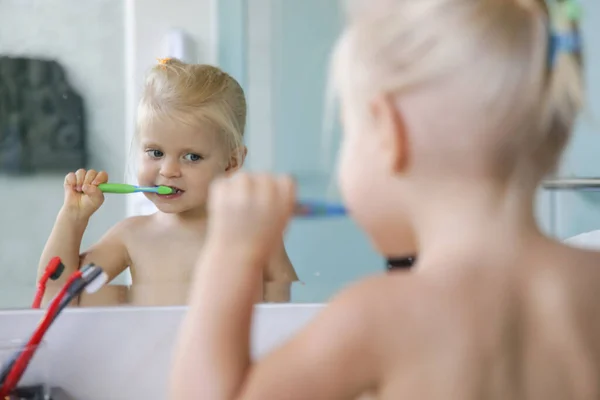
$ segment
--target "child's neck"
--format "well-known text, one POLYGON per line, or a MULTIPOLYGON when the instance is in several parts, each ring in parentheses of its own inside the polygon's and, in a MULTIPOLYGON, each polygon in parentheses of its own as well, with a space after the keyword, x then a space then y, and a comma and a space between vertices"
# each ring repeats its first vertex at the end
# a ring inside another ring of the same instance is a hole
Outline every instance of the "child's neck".
POLYGON ((450 264, 459 265, 461 260, 485 263, 492 260, 503 265, 509 263, 512 257, 521 259, 523 253, 531 243, 539 241, 543 236, 535 221, 533 196, 536 190, 524 190, 520 188, 511 188, 498 184, 482 182, 453 183, 449 184, 442 184, 427 190, 427 198, 417 203, 413 214, 419 253, 419 265, 448 265, 450 260, 459 261, 450 264))

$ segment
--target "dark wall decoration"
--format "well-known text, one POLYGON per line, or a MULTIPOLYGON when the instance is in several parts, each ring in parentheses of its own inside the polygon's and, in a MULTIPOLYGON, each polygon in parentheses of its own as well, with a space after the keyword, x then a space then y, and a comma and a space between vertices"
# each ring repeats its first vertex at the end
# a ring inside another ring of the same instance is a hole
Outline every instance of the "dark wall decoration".
POLYGON ((46 172, 66 172, 86 167, 86 127, 83 100, 68 83, 63 67, 55 61, 26 58, 19 58, 0 56, 0 173, 20 174, 46 172))

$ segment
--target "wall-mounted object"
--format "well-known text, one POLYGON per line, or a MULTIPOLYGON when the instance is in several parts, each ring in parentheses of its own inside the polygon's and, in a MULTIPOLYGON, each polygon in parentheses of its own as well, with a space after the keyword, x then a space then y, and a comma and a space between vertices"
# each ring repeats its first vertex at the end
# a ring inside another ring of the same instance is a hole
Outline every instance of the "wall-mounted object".
POLYGON ((544 189, 553 190, 590 191, 600 191, 600 178, 595 178, 591 177, 589 178, 564 178, 550 179, 543 181, 542 186, 544 189))
POLYGON ((84 109, 84 103, 81 97, 68 82, 63 68, 57 61, 28 58, 0 56, 0 172, 16 174, 43 172, 64 172, 86 167, 86 129, 84 109))
POLYGON ((187 63, 199 63, 194 41, 192 39, 184 30, 173 28, 168 31, 163 38, 161 56, 165 56, 175 58, 187 63))

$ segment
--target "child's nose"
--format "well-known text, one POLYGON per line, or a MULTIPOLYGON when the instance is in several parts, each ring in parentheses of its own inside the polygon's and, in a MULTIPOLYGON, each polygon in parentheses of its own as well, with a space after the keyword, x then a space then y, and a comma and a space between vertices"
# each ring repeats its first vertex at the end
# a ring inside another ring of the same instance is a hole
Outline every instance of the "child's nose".
POLYGON ((181 176, 181 171, 179 163, 175 160, 172 160, 166 159, 161 163, 160 173, 163 177, 168 178, 173 178, 181 176))

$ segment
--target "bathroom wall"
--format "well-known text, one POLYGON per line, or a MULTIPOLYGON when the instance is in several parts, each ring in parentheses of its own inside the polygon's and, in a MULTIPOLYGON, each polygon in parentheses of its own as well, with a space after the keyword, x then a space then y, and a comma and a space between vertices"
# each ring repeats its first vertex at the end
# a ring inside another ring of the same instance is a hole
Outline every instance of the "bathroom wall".
MULTIPOLYGON (((600 177, 600 45, 600 28, 600 2, 594 1, 581 1, 584 8, 584 16, 582 30, 586 46, 585 51, 586 76, 588 95, 588 103, 586 111, 580 120, 570 146, 565 156, 561 171, 562 176, 583 177, 600 177)), ((559 237, 566 238, 584 232, 600 229, 600 192, 573 192, 559 193, 555 194, 556 232, 559 237)))

